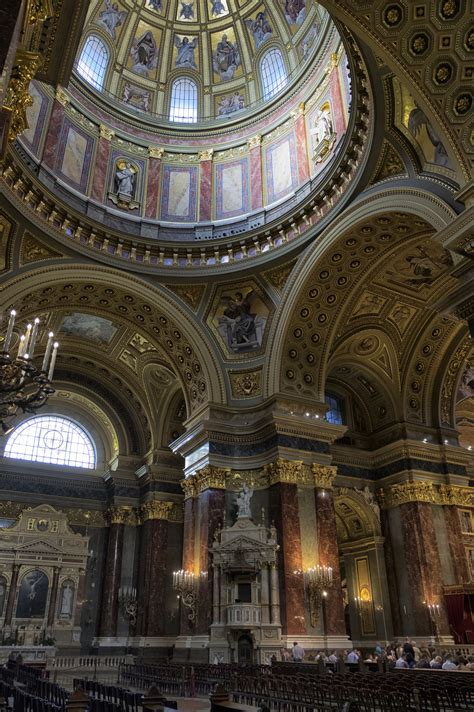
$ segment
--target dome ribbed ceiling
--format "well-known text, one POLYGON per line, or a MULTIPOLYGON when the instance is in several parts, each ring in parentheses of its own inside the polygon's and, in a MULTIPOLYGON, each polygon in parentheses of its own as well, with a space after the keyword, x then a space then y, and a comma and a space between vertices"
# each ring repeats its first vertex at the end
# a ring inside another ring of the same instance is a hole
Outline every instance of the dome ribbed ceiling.
POLYGON ((309 0, 273 0, 264 4, 259 0, 120 0, 98 0, 92 2, 85 30, 85 39, 92 34, 98 35, 107 45, 111 57, 102 90, 134 109, 153 116, 169 117, 171 87, 175 78, 182 76, 194 79, 198 88, 198 120, 220 118, 258 108, 264 97, 261 78, 261 59, 269 49, 274 48, 281 51, 289 84, 298 77, 321 43, 330 20, 323 8, 309 0))

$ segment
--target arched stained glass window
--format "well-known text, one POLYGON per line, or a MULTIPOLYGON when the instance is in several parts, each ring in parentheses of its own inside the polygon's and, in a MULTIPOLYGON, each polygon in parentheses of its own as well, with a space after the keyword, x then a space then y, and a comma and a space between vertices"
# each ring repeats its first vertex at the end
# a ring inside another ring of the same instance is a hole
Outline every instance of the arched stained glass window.
POLYGON ((343 400, 340 398, 331 394, 326 394, 325 399, 325 403, 329 406, 325 416, 326 421, 333 424, 342 425, 344 424, 344 415, 343 400))
POLYGON ((92 469, 95 467, 96 460, 94 447, 91 438, 82 428, 72 421, 63 417, 51 415, 45 415, 31 418, 20 424, 9 437, 5 447, 4 455, 11 458, 32 461, 92 469))
POLYGON ((171 91, 170 112, 169 116, 170 121, 188 123, 195 123, 197 120, 198 88, 196 82, 188 77, 180 77, 173 82, 171 91))
POLYGON ((272 48, 265 53, 261 60, 260 67, 263 92, 263 98, 268 99, 277 94, 288 82, 288 77, 285 65, 281 51, 277 48, 272 48))
POLYGON ((102 89, 109 60, 109 52, 107 47, 101 38, 95 35, 90 35, 87 39, 83 47, 77 66, 78 73, 90 84, 97 89, 102 89))

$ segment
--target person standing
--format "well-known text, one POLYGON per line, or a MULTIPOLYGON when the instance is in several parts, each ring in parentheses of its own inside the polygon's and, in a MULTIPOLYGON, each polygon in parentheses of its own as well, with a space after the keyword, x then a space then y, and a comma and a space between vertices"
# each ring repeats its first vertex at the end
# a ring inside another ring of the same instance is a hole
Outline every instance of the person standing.
POLYGON ((293 644, 292 655, 293 662, 299 662, 299 663, 303 662, 305 652, 303 648, 298 642, 294 642, 293 644))

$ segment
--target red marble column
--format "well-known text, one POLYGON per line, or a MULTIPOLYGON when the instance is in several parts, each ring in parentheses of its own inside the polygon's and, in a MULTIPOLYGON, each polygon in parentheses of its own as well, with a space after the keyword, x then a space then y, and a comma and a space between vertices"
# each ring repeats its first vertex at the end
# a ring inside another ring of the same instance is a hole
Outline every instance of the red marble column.
POLYGON ((91 198, 99 202, 105 201, 107 171, 109 162, 110 148, 110 142, 113 135, 112 131, 101 127, 96 156, 95 166, 93 174, 93 181, 91 191, 91 198))
POLYGON ((410 584, 411 604, 416 628, 414 632, 418 635, 435 635, 425 603, 440 604, 441 616, 437 619, 438 631, 441 635, 449 635, 449 628, 444 604, 442 571, 434 525, 431 504, 423 502, 407 502, 399 506, 401 526, 404 545, 406 576, 410 584))
POLYGON ((463 536, 461 526, 458 509, 454 506, 445 506, 443 507, 449 546, 453 567, 456 584, 462 584, 470 581, 470 577, 463 540, 463 536))
POLYGON ((336 65, 334 66, 331 72, 330 81, 330 92, 331 96, 333 120, 334 124, 334 129, 338 137, 344 133, 346 128, 344 107, 341 90, 339 73, 336 65))
POLYGON ((200 168, 200 186, 199 203, 200 207, 199 212, 199 217, 200 221, 210 221, 212 217, 212 151, 205 151, 201 153, 200 168))
POLYGON ((263 178, 262 167, 261 144, 261 137, 257 136, 248 142, 250 154, 250 176, 251 198, 251 209, 256 210, 262 208, 263 204, 263 178))
POLYGON ((270 513, 279 534, 280 548, 278 554, 280 594, 280 608, 283 634, 298 636, 306 634, 304 583, 302 577, 294 573, 303 569, 297 485, 278 482, 270 487, 270 513))
POLYGON ((150 157, 148 161, 148 171, 146 197, 145 212, 145 217, 152 219, 157 219, 160 193, 161 159, 163 151, 160 149, 150 149, 150 157))
POLYGON ((384 537, 384 550, 386 570, 390 574, 389 585, 388 587, 393 626, 395 636, 400 637, 403 635, 403 624, 400 606, 400 598, 398 584, 398 579, 396 575, 395 559, 390 532, 390 528, 388 518, 388 511, 382 509, 380 513, 381 523, 381 530, 384 537))
POLYGON ((109 533, 104 575, 100 632, 100 637, 112 637, 116 635, 117 629, 118 605, 118 595, 120 584, 122 557, 124 534, 124 523, 111 523, 109 529, 109 533))
POLYGON ((196 515, 199 520, 200 535, 199 542, 199 570, 194 573, 207 572, 207 576, 202 576, 200 580, 199 591, 198 612, 195 633, 200 634, 207 634, 212 620, 213 573, 212 560, 208 552, 212 546, 216 529, 223 526, 225 511, 225 489, 207 489, 200 493, 195 505, 196 509, 196 515))
POLYGON ((295 130, 297 154, 298 176, 300 186, 310 178, 307 144, 304 110, 304 106, 301 106, 295 121, 295 130))
POLYGON ((165 600, 166 580, 169 576, 166 566, 166 561, 168 537, 168 521, 161 519, 149 519, 141 526, 141 555, 142 569, 140 579, 139 601, 142 614, 139 631, 141 635, 154 637, 164 635, 165 621, 165 600))
MULTIPOLYGON (((185 499, 184 506, 183 546, 182 565, 182 570, 193 572, 196 570, 195 540, 196 534, 196 523, 195 519, 197 511, 197 501, 193 496, 189 496, 185 499)), ((180 629, 181 635, 190 635, 192 625, 188 617, 189 611, 181 604, 180 619, 180 629)))
POLYGON ((339 552, 334 501, 332 490, 316 487, 314 491, 315 497, 318 548, 319 556, 319 564, 332 567, 333 573, 333 585, 328 591, 326 606, 326 635, 346 635, 343 597, 339 561, 339 552))
POLYGON ((12 564, 12 573, 7 604, 4 622, 4 626, 10 626, 12 622, 14 607, 18 581, 18 577, 20 568, 20 564, 12 564))
POLYGON ((43 161, 49 168, 54 169, 58 152, 60 136, 64 117, 65 107, 55 98, 49 124, 43 152, 43 161))
POLYGON ((49 609, 48 610, 47 626, 51 627, 54 623, 56 616, 57 599, 60 568, 55 567, 53 573, 53 577, 51 589, 49 609))

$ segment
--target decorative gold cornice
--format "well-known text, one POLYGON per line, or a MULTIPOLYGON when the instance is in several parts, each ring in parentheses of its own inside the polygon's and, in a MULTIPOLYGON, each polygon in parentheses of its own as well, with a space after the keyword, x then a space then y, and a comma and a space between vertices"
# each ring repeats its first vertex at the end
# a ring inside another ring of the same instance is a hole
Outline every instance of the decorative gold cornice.
MULTIPOLYGON (((62 508, 60 511, 66 512, 68 524, 80 526, 101 527, 105 527, 105 521, 104 512, 97 510, 91 510, 71 508, 62 508)), ((18 519, 22 513, 32 509, 32 505, 22 502, 0 501, 0 518, 9 519, 18 519)))
POLYGON ((107 126, 103 124, 100 124, 99 129, 99 134, 100 138, 103 138, 109 141, 111 141, 115 135, 115 132, 107 126))
POLYGON ((70 100, 68 95, 63 88, 59 86, 56 90, 55 94, 55 98, 62 106, 66 107, 69 103, 70 100))
POLYGON ((311 469, 314 480, 314 485, 319 488, 326 489, 332 489, 334 481, 337 475, 337 467, 333 466, 326 466, 318 464, 313 464, 311 469))
POLYGON ((257 135, 253 137, 248 140, 248 145, 249 149, 257 148, 261 146, 262 141, 262 137, 261 134, 257 134, 257 135))
POLYGON ((212 149, 209 149, 203 150, 199 152, 199 159, 201 162, 206 161, 210 161, 213 159, 214 149, 210 148, 212 149))
POLYGON ((41 56, 34 52, 29 52, 22 50, 18 50, 16 55, 12 72, 5 99, 4 107, 10 114, 8 136, 8 141, 13 142, 19 134, 26 130, 28 126, 26 111, 27 107, 31 106, 33 101, 28 91, 30 83, 36 73, 42 62, 41 56))
POLYGON ((182 521, 182 508, 180 504, 170 501, 153 500, 140 506, 140 522, 143 523, 147 521, 153 520, 178 521, 182 521))
POLYGON ((136 526, 139 522, 136 509, 130 506, 124 506, 112 505, 105 513, 105 519, 108 525, 121 525, 136 526))
POLYGON ((164 149, 165 148, 149 146, 148 151, 150 158, 162 159, 164 153, 164 149))
POLYGON ((377 493, 377 497, 381 507, 385 509, 396 507, 409 502, 423 502, 438 505, 451 506, 474 507, 474 491, 469 488, 452 485, 435 485, 431 482, 415 481, 396 484, 384 489, 380 489, 377 493))
POLYGON ((207 465, 193 475, 181 482, 181 486, 185 494, 185 499, 198 496, 207 489, 226 489, 227 479, 231 473, 230 469, 219 468, 209 465, 207 465))
POLYGON ((277 483, 294 484, 308 484, 308 474, 307 469, 304 465, 303 461, 288 461, 278 458, 275 462, 264 466, 264 470, 269 479, 269 486, 277 483))

